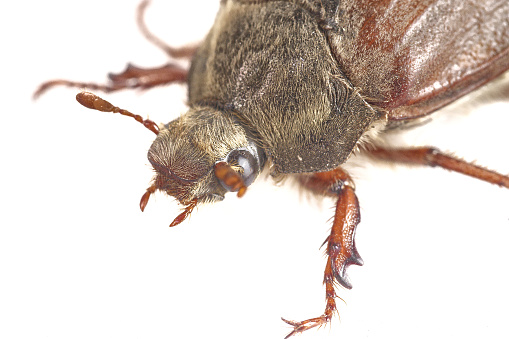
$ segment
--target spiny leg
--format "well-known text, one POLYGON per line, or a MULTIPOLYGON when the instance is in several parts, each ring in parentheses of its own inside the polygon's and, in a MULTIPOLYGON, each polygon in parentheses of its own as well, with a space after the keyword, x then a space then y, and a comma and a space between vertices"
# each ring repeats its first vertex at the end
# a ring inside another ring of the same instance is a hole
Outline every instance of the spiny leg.
POLYGON ((145 22, 144 17, 145 11, 150 2, 149 0, 143 0, 140 4, 137 11, 137 23, 140 30, 146 39, 155 45, 162 50, 168 55, 173 58, 186 58, 190 59, 195 53, 198 47, 198 45, 179 47, 181 48, 175 48, 168 45, 152 33, 149 30, 145 22))
POLYGON ((467 175, 502 187, 509 188, 509 176, 505 176, 499 173, 465 161, 461 159, 445 154, 437 149, 432 147, 404 148, 389 149, 377 147, 368 151, 369 154, 376 158, 383 160, 402 163, 430 166, 433 167, 438 166, 443 168, 449 170, 467 175))
POLYGON ((295 328, 284 338, 286 339, 293 335, 315 327, 324 325, 330 321, 332 317, 337 311, 335 298, 336 298, 335 284, 338 283, 348 289, 352 287, 346 275, 346 270, 351 264, 360 265, 364 264, 356 249, 354 239, 356 228, 360 220, 359 206, 352 180, 344 170, 338 168, 332 171, 300 176, 300 181, 303 186, 317 193, 337 197, 336 209, 330 234, 326 241, 327 245, 326 252, 328 257, 324 275, 324 281, 326 292, 326 305, 324 313, 318 317, 302 321, 290 321, 282 319, 295 328))

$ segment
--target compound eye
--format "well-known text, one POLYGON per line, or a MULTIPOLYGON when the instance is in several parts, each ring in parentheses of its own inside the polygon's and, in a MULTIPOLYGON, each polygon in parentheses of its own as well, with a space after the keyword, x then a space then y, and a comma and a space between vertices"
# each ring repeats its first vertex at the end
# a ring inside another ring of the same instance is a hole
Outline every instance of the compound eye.
POLYGON ((226 160, 227 163, 235 167, 236 166, 241 167, 242 169, 239 174, 240 174, 244 182, 245 186, 249 186, 256 178, 260 172, 260 163, 259 158, 246 149, 235 149, 230 152, 227 157, 226 160))

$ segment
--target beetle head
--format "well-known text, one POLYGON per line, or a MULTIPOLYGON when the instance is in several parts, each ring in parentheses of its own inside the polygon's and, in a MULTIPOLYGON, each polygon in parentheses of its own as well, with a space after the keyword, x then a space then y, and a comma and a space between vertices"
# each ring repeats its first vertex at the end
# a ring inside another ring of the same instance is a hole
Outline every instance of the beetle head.
POLYGON ((80 92, 76 97, 77 101, 88 108, 105 112, 117 113, 133 118, 157 135, 148 153, 148 158, 156 173, 152 184, 141 198, 140 209, 144 210, 151 194, 160 189, 187 207, 173 222, 170 226, 176 225, 184 220, 199 202, 210 202, 222 200, 227 191, 236 191, 239 197, 243 195, 246 189, 256 178, 264 167, 265 155, 246 131, 228 111, 208 106, 194 106, 185 114, 166 125, 161 129, 152 121, 115 106, 92 93, 80 92))
POLYGON ((146 192, 150 194, 156 190, 161 190, 174 197, 182 204, 187 205, 198 202, 210 202, 222 200, 227 191, 237 191, 241 188, 251 184, 263 168, 265 157, 263 152, 248 135, 246 131, 232 116, 215 108, 198 106, 192 108, 185 114, 164 126, 159 132, 148 153, 148 158, 156 173, 151 188, 146 192), (226 164, 229 172, 219 172, 217 163, 226 164))

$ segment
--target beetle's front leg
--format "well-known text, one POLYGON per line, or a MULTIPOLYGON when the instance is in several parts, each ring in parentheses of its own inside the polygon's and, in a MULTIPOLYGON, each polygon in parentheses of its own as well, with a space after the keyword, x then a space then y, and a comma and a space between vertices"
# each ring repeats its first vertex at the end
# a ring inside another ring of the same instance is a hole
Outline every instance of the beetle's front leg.
MULTIPOLYGON (((40 85, 33 95, 35 100, 49 89, 58 86, 62 86, 78 88, 85 88, 89 90, 98 90, 107 93, 127 89, 149 89, 158 86, 174 83, 185 83, 187 80, 188 70, 174 63, 168 63, 162 66, 151 68, 143 68, 128 64, 124 71, 118 74, 112 73, 108 74, 109 79, 108 83, 102 84, 85 82, 71 81, 63 79, 57 79, 46 82, 40 85)), ((137 11, 137 19, 138 25, 143 35, 151 42, 160 48, 172 58, 178 58, 191 59, 198 49, 198 45, 188 46, 177 48, 172 47, 166 44, 149 31, 144 20, 144 14, 149 2, 148 0, 143 0, 140 4, 137 11)), ((84 45, 89 46, 90 37, 81 38, 84 45)))
POLYGON ((286 338, 314 327, 323 325, 330 321, 333 315, 337 311, 335 298, 337 297, 334 285, 338 283, 348 289, 352 287, 346 275, 346 270, 349 265, 362 265, 363 263, 356 249, 354 239, 356 227, 360 221, 359 204, 355 194, 353 182, 348 174, 341 167, 331 171, 299 176, 302 185, 314 192, 337 197, 336 208, 331 232, 326 241, 327 262, 324 274, 324 282, 326 290, 326 306, 323 315, 303 321, 290 321, 282 319, 287 323, 293 326, 293 330, 286 338))
POLYGON ((107 93, 127 89, 133 89, 137 88, 144 89, 149 89, 153 87, 174 83, 182 83, 187 81, 187 70, 173 63, 169 63, 160 67, 150 68, 142 68, 129 64, 122 73, 115 74, 110 72, 109 76, 109 83, 103 84, 71 81, 62 79, 51 80, 41 84, 33 95, 34 99, 36 99, 49 89, 57 86, 61 86, 79 88, 85 88, 89 90, 98 90, 107 93))

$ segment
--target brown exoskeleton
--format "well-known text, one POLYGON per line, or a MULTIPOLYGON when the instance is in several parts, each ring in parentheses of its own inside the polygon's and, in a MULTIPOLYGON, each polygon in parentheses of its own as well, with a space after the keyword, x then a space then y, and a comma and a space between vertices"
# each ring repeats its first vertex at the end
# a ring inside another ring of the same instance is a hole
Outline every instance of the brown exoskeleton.
POLYGON ((175 226, 184 220, 197 204, 222 200, 227 192, 233 191, 242 196, 264 167, 269 166, 273 176, 295 175, 303 187, 317 193, 338 198, 331 233, 326 241, 327 264, 325 269, 326 307, 323 315, 303 321, 285 321, 295 328, 288 336, 328 323, 336 311, 336 283, 351 289, 345 271, 350 264, 363 265, 353 240, 359 219, 359 208, 352 179, 341 167, 356 149, 362 148, 374 157, 391 161, 441 167, 509 188, 508 177, 447 155, 433 148, 387 149, 377 143, 376 134, 427 115, 489 81, 509 68, 509 32, 494 33, 492 27, 509 27, 509 3, 504 0, 490 0, 478 5, 471 2, 461 7, 459 1, 400 1, 394 6, 374 1, 340 1, 298 0, 292 1, 248 0, 223 0, 215 24, 202 44, 196 48, 175 49, 164 45, 147 30, 141 19, 147 1, 140 6, 140 26, 147 38, 161 47, 173 58, 194 58, 189 71, 172 64, 152 69, 129 67, 121 74, 111 76, 109 85, 101 85, 55 80, 42 85, 37 95, 53 85, 84 87, 107 92, 134 87, 149 88, 157 85, 187 81, 189 86, 189 112, 160 128, 153 122, 116 107, 88 92, 78 94, 77 101, 90 108, 131 116, 158 135, 147 154, 156 174, 151 185, 141 199, 140 208, 144 209, 152 193, 159 189, 176 198, 186 208, 170 225, 175 226))

